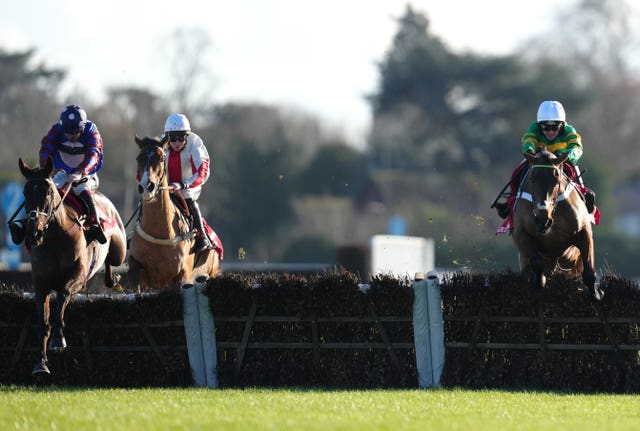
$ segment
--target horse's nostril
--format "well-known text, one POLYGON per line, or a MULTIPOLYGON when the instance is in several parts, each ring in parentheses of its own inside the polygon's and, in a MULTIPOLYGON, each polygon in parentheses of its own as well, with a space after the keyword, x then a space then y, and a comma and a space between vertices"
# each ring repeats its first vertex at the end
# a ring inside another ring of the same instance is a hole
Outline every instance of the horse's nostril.
POLYGON ((155 187, 155 184, 153 183, 149 183, 147 187, 147 192, 152 193, 155 187))

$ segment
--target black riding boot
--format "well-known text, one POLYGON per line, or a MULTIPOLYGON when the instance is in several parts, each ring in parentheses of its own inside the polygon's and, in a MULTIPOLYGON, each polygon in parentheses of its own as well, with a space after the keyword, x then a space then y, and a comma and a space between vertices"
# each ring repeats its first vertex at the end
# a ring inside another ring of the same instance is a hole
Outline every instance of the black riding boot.
POLYGON ((107 240, 101 227, 98 219, 94 199, 92 194, 88 191, 84 191, 78 195, 87 207, 89 220, 88 224, 88 228, 85 232, 86 237, 88 244, 93 240, 97 240, 101 244, 105 244, 107 240))
POLYGON ((193 224, 195 229, 197 230, 194 248, 194 253, 197 254, 203 251, 208 249, 212 249, 213 247, 204 229, 202 218, 199 207, 198 202, 190 198, 188 198, 184 200, 186 201, 193 220, 193 224))
POLYGON ((24 239, 26 235, 26 231, 25 226, 23 222, 19 220, 10 223, 9 226, 12 242, 17 245, 21 243, 24 239))
POLYGON ((585 193, 585 203, 589 214, 593 213, 593 212, 595 208, 595 194, 591 189, 587 189, 585 193))
POLYGON ((508 202, 499 202, 501 203, 497 203, 493 206, 496 208, 498 214, 502 219, 506 219, 509 215, 509 211, 508 202))

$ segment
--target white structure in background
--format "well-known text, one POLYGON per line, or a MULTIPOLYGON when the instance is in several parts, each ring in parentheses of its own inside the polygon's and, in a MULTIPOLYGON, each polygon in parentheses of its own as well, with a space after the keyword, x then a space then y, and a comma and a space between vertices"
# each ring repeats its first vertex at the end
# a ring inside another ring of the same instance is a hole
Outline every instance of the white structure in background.
MULTIPOLYGON (((3 212, 7 221, 13 216, 18 216, 18 218, 25 218, 25 213, 23 208, 18 214, 18 208, 20 208, 23 201, 23 188, 21 184, 12 180, 4 186, 0 197, 3 212)), ((5 240, 6 246, 0 250, 0 262, 10 270, 15 270, 19 268, 21 261, 20 246, 13 243, 7 226, 5 240)))
POLYGON ((370 238, 371 258, 371 274, 390 273, 397 276, 407 276, 412 278, 415 273, 420 272, 426 273, 435 269, 435 260, 434 243, 433 239, 427 239, 420 237, 403 236, 393 235, 376 235, 370 238))

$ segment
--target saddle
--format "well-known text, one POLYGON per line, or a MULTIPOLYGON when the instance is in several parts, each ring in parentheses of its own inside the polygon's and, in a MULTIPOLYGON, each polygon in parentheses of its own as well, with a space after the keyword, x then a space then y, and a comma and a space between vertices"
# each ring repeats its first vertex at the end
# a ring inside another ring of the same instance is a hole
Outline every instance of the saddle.
MULTIPOLYGON (((68 193, 64 200, 64 204, 69 206, 75 210, 78 214, 80 222, 84 231, 87 232, 89 229, 85 222, 89 215, 89 210, 84 201, 72 193, 68 193)), ((107 215, 101 205, 96 202, 96 216, 106 237, 109 231, 115 227, 116 223, 115 219, 107 215)), ((59 192, 64 195, 64 189, 59 192)))
MULTIPOLYGON (((189 228, 194 230, 193 220, 186 201, 181 193, 170 193, 172 201, 176 207, 189 223, 189 228)), ((215 250, 217 251, 221 260, 223 259, 223 246, 220 239, 216 233, 208 224, 205 218, 202 216, 202 221, 204 229, 215 250)))

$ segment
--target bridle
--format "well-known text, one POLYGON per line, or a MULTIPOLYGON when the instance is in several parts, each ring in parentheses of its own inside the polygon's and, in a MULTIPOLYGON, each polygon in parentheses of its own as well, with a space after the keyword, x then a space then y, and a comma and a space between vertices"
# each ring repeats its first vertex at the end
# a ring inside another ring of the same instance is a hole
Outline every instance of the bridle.
MULTIPOLYGON (((146 191, 149 195, 149 199, 153 198, 158 190, 164 190, 169 189, 169 186, 161 186, 158 184, 162 184, 166 176, 166 167, 163 167, 162 171, 162 175, 158 178, 157 182, 153 182, 149 181, 149 169, 151 158, 156 154, 154 151, 146 150, 146 161, 144 166, 143 173, 138 183, 138 192, 141 194, 146 191), (142 182, 146 181, 146 187, 142 182)), ((164 154, 159 162, 164 165, 164 154)))
MULTIPOLYGON (((553 218, 559 202, 566 200, 574 189, 574 185, 571 181, 567 181, 567 184, 563 191, 558 191, 552 199, 547 199, 535 200, 531 192, 520 191, 517 195, 517 199, 523 199, 532 202, 533 208, 533 215, 536 220, 540 211, 548 211, 549 215, 543 226, 539 226, 544 230, 548 230, 553 222, 553 218)), ((532 164, 525 175, 530 175, 532 170, 537 169, 545 168, 557 170, 559 173, 559 178, 563 177, 568 179, 562 169, 562 164, 558 165, 548 164, 532 164)), ((558 180, 558 187, 562 186, 562 181, 558 180)))

